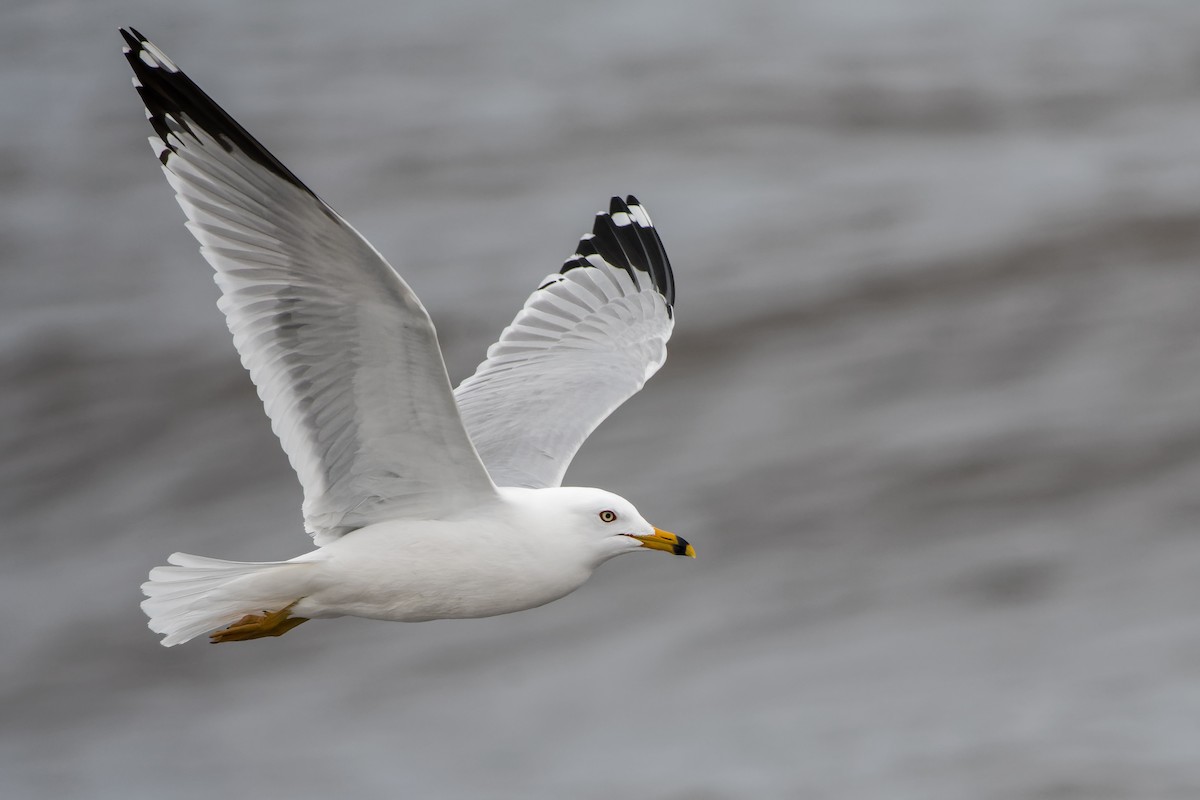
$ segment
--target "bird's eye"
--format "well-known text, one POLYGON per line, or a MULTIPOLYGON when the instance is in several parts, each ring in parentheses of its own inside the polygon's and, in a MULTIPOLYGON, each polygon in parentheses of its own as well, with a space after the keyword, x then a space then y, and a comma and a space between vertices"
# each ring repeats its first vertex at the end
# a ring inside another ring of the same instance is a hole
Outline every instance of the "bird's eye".
POLYGON ((617 519, 617 514, 611 510, 604 510, 599 513, 600 520, 606 523, 611 523, 617 519))

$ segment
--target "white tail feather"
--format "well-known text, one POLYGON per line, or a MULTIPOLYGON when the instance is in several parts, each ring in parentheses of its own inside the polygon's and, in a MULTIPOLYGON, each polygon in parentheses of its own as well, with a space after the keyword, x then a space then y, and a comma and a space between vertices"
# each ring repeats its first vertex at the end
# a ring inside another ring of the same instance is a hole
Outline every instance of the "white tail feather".
POLYGON ((159 566, 150 571, 149 580, 140 587, 147 598, 140 605, 148 617, 150 630, 165 635, 160 644, 170 647, 231 623, 245 615, 288 605, 304 594, 303 578, 298 573, 295 580, 278 580, 294 570, 307 571, 311 564, 288 562, 241 562, 221 560, 175 552, 168 559, 169 566, 159 566))

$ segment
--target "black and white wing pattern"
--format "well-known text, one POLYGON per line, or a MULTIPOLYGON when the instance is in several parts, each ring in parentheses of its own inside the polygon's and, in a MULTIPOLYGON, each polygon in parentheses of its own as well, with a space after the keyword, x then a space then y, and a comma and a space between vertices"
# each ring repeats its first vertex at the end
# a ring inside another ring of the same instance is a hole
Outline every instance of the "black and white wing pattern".
POLYGON ((577 252, 536 290, 488 353, 485 361, 455 391, 463 421, 495 484, 502 486, 544 487, 560 485, 569 463, 588 435, 614 410, 639 390, 666 360, 666 345, 673 328, 674 278, 666 253, 649 217, 635 197, 612 199, 609 212, 598 214, 592 232, 581 239, 577 252))
POLYGON ((136 87, 156 135, 150 140, 221 291, 220 303, 243 363, 257 387, 274 429, 303 485, 305 524, 320 545, 350 530, 387 519, 437 517, 487 500, 496 490, 467 435, 454 400, 432 322, 417 297, 380 254, 136 30, 122 31, 136 87))

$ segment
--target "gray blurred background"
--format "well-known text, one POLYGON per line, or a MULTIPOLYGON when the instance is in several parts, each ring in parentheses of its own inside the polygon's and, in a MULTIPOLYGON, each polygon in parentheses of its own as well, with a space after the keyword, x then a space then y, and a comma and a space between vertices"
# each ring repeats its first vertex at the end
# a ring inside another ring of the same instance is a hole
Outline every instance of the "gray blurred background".
POLYGON ((1143 1, 965 3, 958 0, 685 3, 299 2, 8 1, 0 12, 0 515, 0 797, 9 798, 781 798, 1197 798, 1200 788, 1200 3, 1143 1), (425 301, 439 327, 454 382, 466 377, 531 289, 563 260, 610 194, 635 192, 651 209, 677 269, 678 323, 667 367, 586 444, 567 479, 624 493, 653 521, 694 541, 700 559, 628 558, 607 565, 578 593, 539 610, 488 620, 399 625, 357 620, 317 622, 283 638, 230 646, 160 648, 137 607, 144 573, 174 550, 255 561, 304 552, 299 490, 215 309, 216 289, 144 139, 150 133, 120 52, 119 24, 135 24, 388 256, 425 301))

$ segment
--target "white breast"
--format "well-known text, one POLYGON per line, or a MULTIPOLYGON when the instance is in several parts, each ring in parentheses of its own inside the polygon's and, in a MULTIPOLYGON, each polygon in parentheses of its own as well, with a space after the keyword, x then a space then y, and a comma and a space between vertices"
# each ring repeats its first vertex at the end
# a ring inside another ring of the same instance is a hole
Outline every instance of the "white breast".
POLYGON ((400 621, 493 616, 536 607, 564 596, 585 583, 595 565, 575 538, 542 528, 517 515, 495 513, 484 517, 447 521, 399 521, 376 524, 353 532, 302 559, 314 561, 319 573, 313 584, 319 587, 298 604, 294 613, 312 618, 348 615, 400 621))

